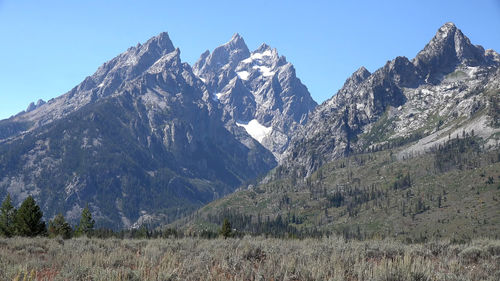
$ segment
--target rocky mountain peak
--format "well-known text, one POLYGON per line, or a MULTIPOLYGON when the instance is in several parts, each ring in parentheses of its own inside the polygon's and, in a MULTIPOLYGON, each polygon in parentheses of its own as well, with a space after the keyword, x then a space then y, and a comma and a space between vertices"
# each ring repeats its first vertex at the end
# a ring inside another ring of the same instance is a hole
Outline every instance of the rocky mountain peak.
POLYGON ((481 46, 475 45, 452 23, 447 23, 439 29, 434 37, 412 61, 405 57, 396 57, 371 74, 365 68, 360 68, 347 79, 343 87, 331 98, 322 104, 311 114, 307 123, 292 140, 285 154, 283 165, 290 167, 299 163, 309 174, 324 163, 356 151, 361 151, 375 144, 380 145, 401 145, 401 139, 408 143, 413 138, 425 137, 426 142, 420 141, 412 147, 412 151, 423 151, 443 141, 442 136, 459 131, 456 124, 467 127, 466 132, 476 126, 484 129, 482 136, 486 139, 499 130, 488 125, 491 117, 482 115, 478 108, 490 106, 492 98, 487 95, 495 92, 482 89, 498 89, 497 78, 500 55, 493 51, 485 51, 481 46), (436 113, 441 118, 438 122, 433 117, 436 113), (476 120, 471 122, 469 118, 475 114, 476 120))
POLYGON ((214 49, 212 53, 208 51, 204 52, 198 61, 193 65, 193 72, 201 78, 207 85, 208 89, 212 92, 219 92, 225 85, 228 82, 235 76, 234 70, 240 61, 250 56, 250 52, 243 38, 237 33, 232 36, 230 41, 214 49))
POLYGON ((411 61, 407 58, 403 56, 399 56, 394 59, 386 64, 382 69, 384 75, 395 82, 398 86, 407 87, 416 87, 422 82, 419 74, 417 70, 411 61))
MULTIPOLYGON (((235 33, 232 37, 227 43, 222 46, 221 46, 224 51, 227 52, 229 61, 235 60, 239 60, 249 55, 249 51, 247 46, 242 36, 237 33, 235 33)), ((217 49, 213 52, 215 53, 218 52, 217 49)))
POLYGON ((97 96, 106 96, 112 94, 121 86, 123 81, 136 78, 147 70, 157 61, 165 55, 172 52, 176 49, 165 31, 153 37, 144 43, 130 48, 116 57, 100 66, 94 74, 88 77, 79 85, 70 92, 71 98, 76 92, 87 96, 90 92, 97 96))
POLYGON ((480 46, 473 45, 467 37, 452 23, 446 23, 438 30, 436 34, 423 50, 419 52, 413 60, 414 64, 428 83, 436 84, 447 74, 455 70, 458 65, 477 66, 486 62, 484 49, 480 46))
POLYGON ((344 85, 344 86, 348 84, 358 84, 360 83, 370 76, 372 74, 363 66, 362 66, 356 70, 346 81, 344 85))
POLYGON ((362 66, 356 70, 353 74, 353 75, 366 78, 367 77, 371 74, 364 66, 362 66))
MULTIPOLYGON (((266 132, 265 136, 255 139, 275 154, 278 159, 288 144, 289 137, 298 125, 306 122, 308 115, 317 105, 311 97, 307 89, 296 76, 293 66, 287 62, 284 56, 279 56, 277 50, 264 43, 253 52, 249 51, 243 39, 239 34, 235 34, 230 41, 216 48, 211 54, 207 52, 203 53, 193 68, 194 73, 201 78, 214 100, 218 101, 224 112, 223 120, 228 123, 240 122, 250 136, 255 136, 255 130, 266 132)), ((246 141, 243 136, 242 142, 246 141)))
POLYGON ((334 107, 338 105, 339 100, 342 100, 344 96, 347 96, 352 94, 362 82, 363 82, 372 74, 363 66, 359 67, 344 83, 342 88, 331 98, 318 107, 318 111, 328 110, 328 108, 332 106, 334 107))
POLYGON ((451 35, 453 36, 454 33, 458 30, 456 26, 453 22, 448 22, 441 26, 437 32, 437 34, 441 36, 442 37, 447 37, 451 35))
POLYGON ((491 49, 489 49, 485 51, 485 53, 486 57, 491 61, 498 63, 496 64, 500 63, 500 54, 499 54, 495 51, 491 49))
MULTIPOLYGON (((31 130, 59 119, 63 118, 69 114, 91 103, 96 103, 101 99, 117 93, 122 90, 125 85, 131 81, 148 72, 152 66, 156 64, 154 68, 159 73, 158 62, 162 57, 164 62, 167 54, 176 53, 174 46, 166 32, 162 32, 143 43, 129 48, 124 52, 100 66, 94 74, 85 78, 81 83, 62 96, 51 100, 46 103, 40 102, 29 106, 27 110, 16 116, 15 121, 20 123, 29 121, 33 125, 25 128, 31 130)), ((177 61, 180 65, 180 59, 177 52, 177 61)))
POLYGON ((153 37, 146 42, 142 47, 142 53, 146 53, 146 50, 151 51, 156 51, 165 54, 172 52, 174 49, 173 43, 171 41, 167 32, 163 32, 158 35, 153 37))
POLYGON ((262 53, 266 51, 270 51, 272 50, 270 46, 265 43, 262 43, 257 50, 254 51, 254 53, 262 53))
POLYGON ((25 111, 25 112, 29 112, 34 110, 40 107, 46 103, 44 100, 40 99, 36 102, 36 104, 33 102, 31 102, 25 111))
POLYGON ((231 44, 235 45, 244 44, 246 45, 243 38, 239 33, 235 33, 227 44, 231 44))
POLYGON ((240 61, 250 55, 250 52, 243 38, 237 33, 232 36, 231 40, 223 45, 216 48, 214 50, 211 54, 206 52, 202 55, 200 59, 195 63, 194 67, 200 75, 211 70, 218 68, 227 64, 236 65, 240 61))

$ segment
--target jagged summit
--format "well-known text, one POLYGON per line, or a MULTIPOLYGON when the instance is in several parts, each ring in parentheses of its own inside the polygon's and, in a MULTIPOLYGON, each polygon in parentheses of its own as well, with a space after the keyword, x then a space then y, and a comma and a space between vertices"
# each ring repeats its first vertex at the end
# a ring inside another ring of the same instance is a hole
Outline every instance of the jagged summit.
POLYGON ((327 107, 333 104, 338 102, 337 100, 339 96, 352 94, 361 83, 368 78, 372 74, 363 66, 359 67, 344 83, 342 88, 331 98, 318 107, 318 110, 323 110, 327 107))
POLYGON ((29 112, 35 110, 37 108, 38 108, 46 103, 44 100, 40 99, 36 102, 36 104, 33 102, 31 102, 25 111, 25 112, 29 112))
POLYGON ((254 52, 255 53, 261 53, 269 50, 269 51, 273 49, 268 45, 266 43, 262 43, 254 52))
POLYGON ((359 67, 355 72, 356 73, 370 73, 369 70, 368 70, 363 66, 359 67))
POLYGON ((175 51, 175 47, 169 37, 167 32, 163 32, 158 35, 151 38, 143 44, 139 44, 135 47, 130 48, 125 52, 100 66, 94 74, 88 77, 79 85, 71 91, 71 95, 81 92, 90 91, 95 92, 95 96, 106 96, 112 94, 121 86, 123 81, 130 80, 139 76, 161 58, 166 55, 175 51))
POLYGON ((232 37, 228 43, 235 42, 235 43, 238 42, 242 41, 244 44, 244 40, 243 37, 238 33, 234 33, 232 37))
POLYGON ((248 48, 243 38, 239 33, 235 33, 228 42, 223 45, 226 48, 223 48, 230 51, 232 50, 236 50, 234 51, 240 50, 245 51, 245 49, 248 50, 248 48))
POLYGON ((415 66, 419 69, 426 82, 435 84, 439 82, 445 74, 449 73, 459 65, 462 64, 468 66, 477 66, 486 62, 485 51, 481 46, 473 45, 467 37, 452 23, 446 23, 438 29, 437 33, 418 55, 412 61, 415 66))
POLYGON ((440 32, 442 36, 446 36, 450 34, 452 34, 457 31, 457 29, 456 25, 452 22, 447 22, 440 27, 438 31, 438 35, 440 32))
POLYGON ((47 103, 30 106, 29 109, 13 117, 11 121, 29 125, 23 126, 19 126, 19 130, 9 130, 7 134, 0 134, 6 137, 14 135, 20 132, 20 130, 32 130, 60 119, 89 104, 94 103, 103 98, 116 94, 122 90, 128 83, 146 73, 154 65, 160 60, 165 61, 165 57, 176 50, 167 32, 162 32, 143 43, 129 48, 125 51, 112 59, 104 63, 97 69, 95 73, 87 77, 78 85, 65 94, 50 100, 47 103))
POLYGON ((500 63, 500 54, 499 54, 495 51, 491 49, 487 49, 485 52, 486 57, 491 61, 493 62, 500 63))
POLYGON ((238 33, 234 33, 230 40, 224 44, 214 49, 212 53, 208 50, 202 53, 200 57, 197 62, 193 65, 193 69, 196 74, 203 78, 204 72, 209 72, 214 67, 216 67, 230 63, 231 61, 240 60, 250 55, 250 52, 242 36, 238 33))
POLYGON ((234 75, 234 69, 240 61, 250 56, 250 52, 243 38, 237 33, 232 36, 230 41, 214 49, 212 53, 208 51, 204 52, 199 59, 193 66, 194 73, 204 80, 208 88, 212 92, 217 92, 221 90, 234 75))
MULTIPOLYGON (((204 52, 193 67, 193 71, 204 81, 214 100, 218 101, 224 112, 223 120, 229 124, 236 122, 248 124, 255 124, 257 128, 266 128, 257 140, 273 153, 279 159, 288 144, 290 135, 297 126, 306 122, 309 114, 317 105, 311 97, 307 89, 299 80, 291 63, 287 62, 284 56, 279 56, 277 50, 264 43, 254 51, 250 52, 240 35, 236 33, 230 41, 214 49, 212 53, 204 52)), ((252 137, 255 133, 252 126, 242 125, 252 137)))
POLYGON ((174 48, 173 44, 167 32, 161 32, 161 33, 156 36, 155 36, 150 39, 145 43, 144 42, 144 46, 149 46, 149 47, 153 46, 158 47, 159 50, 164 50, 164 54, 165 53, 171 52, 174 48))
POLYGON ((363 66, 362 66, 359 68, 347 79, 346 84, 347 82, 348 81, 354 81, 357 83, 358 83, 367 78, 367 77, 372 74, 363 66))

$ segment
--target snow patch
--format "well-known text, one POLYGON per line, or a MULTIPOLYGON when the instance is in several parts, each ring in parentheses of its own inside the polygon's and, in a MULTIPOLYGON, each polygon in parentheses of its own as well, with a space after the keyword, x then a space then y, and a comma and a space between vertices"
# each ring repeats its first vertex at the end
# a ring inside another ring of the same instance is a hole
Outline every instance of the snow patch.
POLYGON ((206 79, 204 78, 199 77, 200 80, 204 83, 206 83, 206 79))
POLYGON ((255 53, 251 55, 251 58, 256 59, 261 59, 266 56, 272 56, 272 54, 271 50, 267 50, 261 53, 255 53))
POLYGON ((272 127, 266 127, 262 125, 255 119, 254 119, 249 122, 245 124, 246 123, 235 123, 239 126, 244 128, 250 136, 256 140, 260 143, 262 142, 265 137, 269 135, 272 131, 272 127))
POLYGON ((263 66, 253 66, 253 69, 258 69, 262 74, 262 75, 266 77, 273 76, 275 72, 270 69, 269 67, 263 66))
POLYGON ((215 95, 218 101, 220 98, 220 97, 225 93, 216 93, 215 95))
POLYGON ((240 72, 236 72, 240 79, 244 80, 248 80, 248 78, 250 74, 248 71, 238 71, 240 72))
POLYGON ((261 53, 253 53, 249 58, 242 60, 242 62, 247 64, 252 63, 253 60, 260 60, 264 58, 264 57, 268 57, 272 56, 272 54, 271 50, 267 50, 261 53))
POLYGON ((253 61, 252 57, 249 57, 249 58, 242 60, 242 63, 248 64, 252 62, 253 61))

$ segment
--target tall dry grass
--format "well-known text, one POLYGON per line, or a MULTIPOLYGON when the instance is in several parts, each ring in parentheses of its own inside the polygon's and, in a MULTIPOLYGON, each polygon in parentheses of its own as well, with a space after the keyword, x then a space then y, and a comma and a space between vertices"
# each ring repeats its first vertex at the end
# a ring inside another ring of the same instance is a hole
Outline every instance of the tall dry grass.
POLYGON ((442 241, 408 245, 392 240, 372 241, 345 241, 339 238, 310 239, 302 240, 284 240, 246 237, 242 239, 224 239, 208 240, 192 238, 144 240, 91 239, 83 238, 67 240, 40 238, 29 239, 25 238, 0 239, 0 280, 190 280, 416 280, 500 280, 500 240, 476 240, 466 244, 457 245, 446 241, 442 241))

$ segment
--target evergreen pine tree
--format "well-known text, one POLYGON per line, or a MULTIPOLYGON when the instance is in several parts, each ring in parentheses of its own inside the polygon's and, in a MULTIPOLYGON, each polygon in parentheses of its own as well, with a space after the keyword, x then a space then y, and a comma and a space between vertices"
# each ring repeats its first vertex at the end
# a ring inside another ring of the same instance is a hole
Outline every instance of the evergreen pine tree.
POLYGON ((32 237, 45 234, 46 230, 45 222, 42 221, 43 214, 38 206, 32 196, 25 199, 18 211, 16 212, 15 221, 16 234, 21 236, 25 236, 32 237))
POLYGON ((68 239, 71 238, 72 233, 72 229, 70 225, 66 222, 64 217, 62 214, 58 214, 53 220, 49 221, 49 224, 48 229, 49 237, 55 237, 60 236, 64 239, 68 239))
POLYGON ((80 222, 77 230, 77 234, 80 235, 85 235, 90 236, 94 227, 95 222, 92 217, 91 213, 88 207, 88 205, 86 205, 82 212, 80 222))
POLYGON ((7 194, 7 196, 3 202, 0 208, 0 235, 3 236, 8 237, 12 237, 15 233, 15 224, 14 219, 15 221, 16 210, 13 206, 11 200, 10 194, 7 194))
POLYGON ((225 239, 231 236, 232 232, 231 225, 228 219, 226 217, 223 222, 222 228, 220 230, 220 236, 221 234, 224 238, 225 239))

